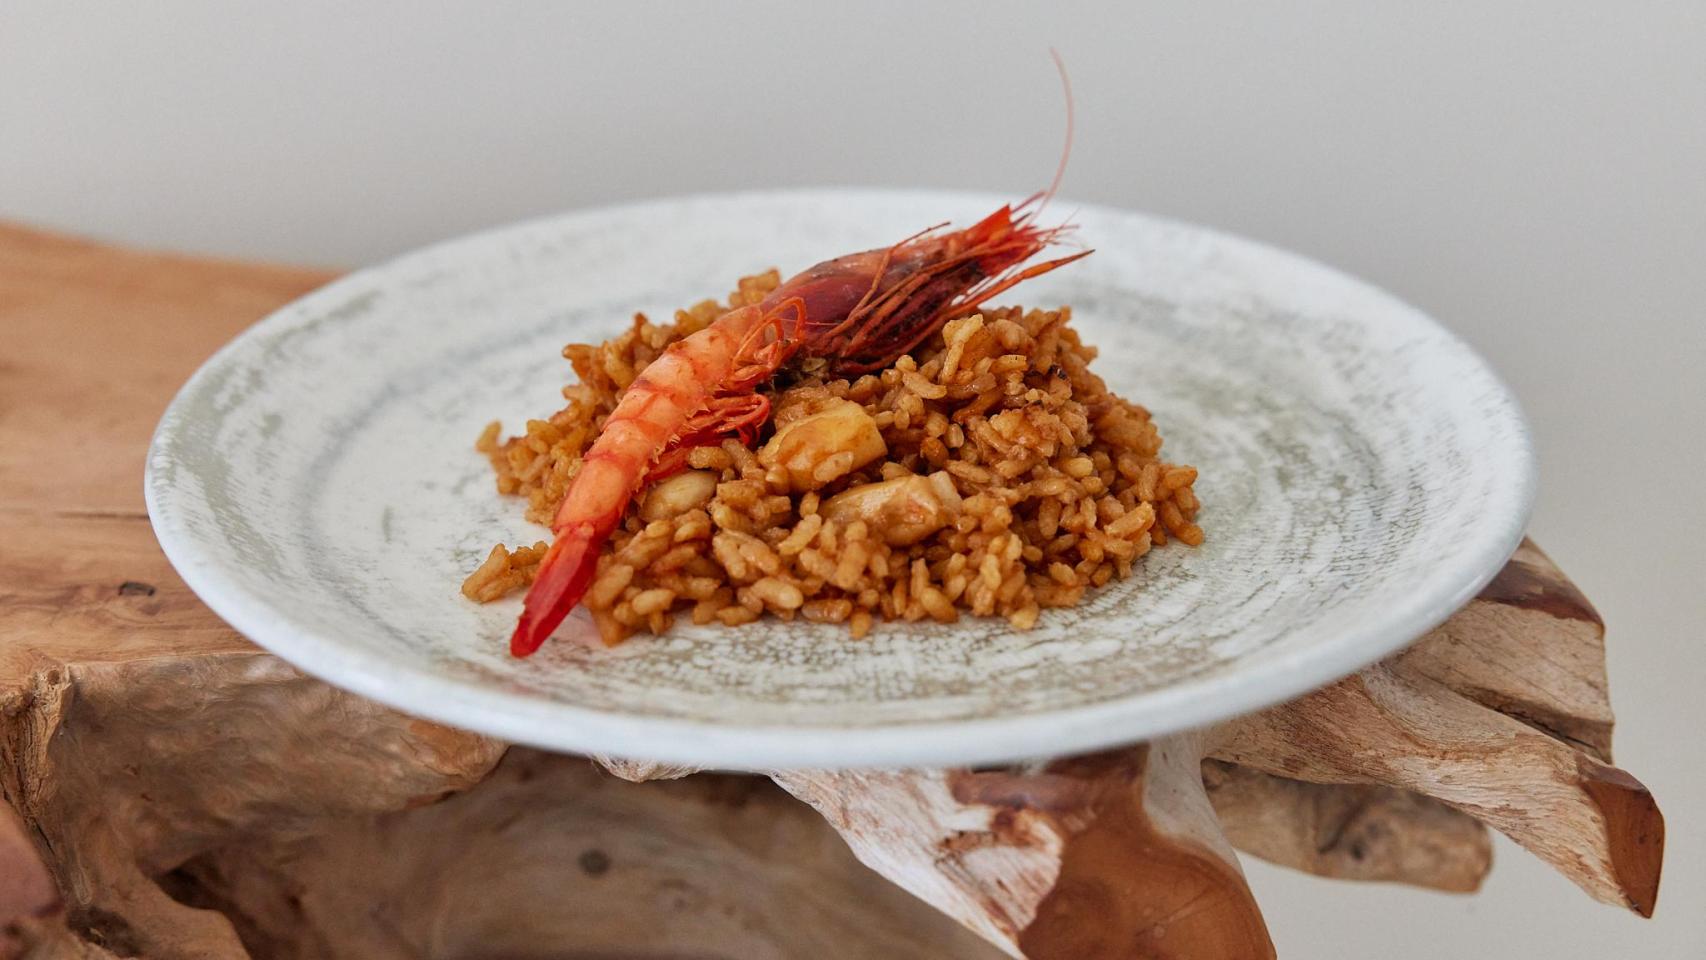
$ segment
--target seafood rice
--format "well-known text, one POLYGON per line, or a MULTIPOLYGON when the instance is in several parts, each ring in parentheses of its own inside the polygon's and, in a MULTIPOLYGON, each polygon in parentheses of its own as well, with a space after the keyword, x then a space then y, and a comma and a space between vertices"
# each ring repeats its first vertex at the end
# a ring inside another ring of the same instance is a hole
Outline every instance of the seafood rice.
MULTIPOLYGON (((1017 630, 1032 627, 1046 608, 1076 605, 1089 591, 1128 575, 1150 550, 1174 542, 1201 544, 1194 468, 1161 459, 1162 440, 1146 408, 1112 394, 1090 368, 1096 353, 1071 326, 1071 311, 987 306, 947 321, 887 366, 853 376, 809 356, 760 389, 770 414, 748 434, 685 449, 679 472, 658 480, 628 501, 598 556, 582 599, 608 645, 639 631, 662 633, 678 619, 737 626, 765 616, 847 625, 853 638, 865 636, 879 620, 952 622, 964 615, 1004 617, 1017 630)), ((760 304, 781 284, 776 271, 742 279, 725 306, 706 300, 661 325, 636 314, 630 330, 600 345, 571 344, 563 350, 580 381, 564 388, 566 407, 507 440, 492 422, 476 444, 491 460, 499 492, 525 498, 527 518, 549 526, 624 392, 665 349, 735 309, 760 304)), ((490 602, 531 584, 549 548, 541 542, 511 549, 499 544, 461 586, 471 600, 490 602)))

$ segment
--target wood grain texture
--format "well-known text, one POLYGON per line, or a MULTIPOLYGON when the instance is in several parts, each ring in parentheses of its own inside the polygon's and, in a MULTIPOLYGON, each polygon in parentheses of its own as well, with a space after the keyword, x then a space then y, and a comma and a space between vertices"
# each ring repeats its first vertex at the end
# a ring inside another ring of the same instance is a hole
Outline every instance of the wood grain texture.
MULTIPOLYGON (((1201 773, 1203 785, 1227 839, 1238 850, 1282 866, 1325 877, 1368 882, 1393 882, 1463 894, 1477 890, 1493 864, 1491 846, 1485 827, 1478 820, 1435 799, 1402 789, 1352 784, 1316 783, 1276 776, 1222 761, 1204 760, 1201 773)), ((594 757, 612 775, 635 782, 674 779, 698 772, 680 767, 594 757)), ((840 789, 851 794, 909 778, 929 781, 933 772, 888 771, 840 784, 840 789)), ((799 786, 798 775, 783 773, 776 778, 799 786)), ((998 885, 1008 882, 997 870, 998 885)))
MULTIPOLYGON (((1611 719, 1603 673, 1603 628, 1593 610, 1545 555, 1526 541, 1512 561, 1477 599, 1409 650, 1313 694, 1228 724, 1204 736, 1215 759, 1187 778, 1219 819, 1213 838, 1285 865, 1327 876, 1405 882, 1449 891, 1474 891, 1491 864, 1484 823, 1507 833, 1597 898, 1650 916, 1662 867, 1663 818, 1638 780, 1598 759, 1609 755, 1611 719)), ((1169 955, 1142 932, 1170 925, 1151 909, 1204 875, 1190 845, 1148 845, 1142 857, 1129 854, 1149 834, 1089 798, 1112 795, 1057 776, 1075 761, 1057 761, 1038 770, 779 774, 778 781, 819 808, 868 864, 1006 949, 1030 956, 1129 956, 1169 955), (1164 882, 1148 887, 1135 870, 1124 871, 1120 896, 1105 896, 1121 850, 1164 882), (1144 943, 1143 953, 1100 952, 1115 943, 1144 943), (1083 833, 1086 807, 1105 828, 1083 833), (1074 849, 1067 837, 1094 838, 1074 849)), ((1202 956, 1243 956, 1253 949, 1226 884, 1219 895, 1190 900, 1220 909, 1212 929, 1243 944, 1196 944, 1202 956)), ((1106 784, 1106 768, 1090 782, 1106 784)))
POLYGON ((596 756, 591 758, 608 773, 621 779, 636 783, 659 780, 671 780, 683 778, 698 772, 698 768, 647 761, 635 761, 612 757, 596 756))
POLYGON ((760 778, 705 775, 681 782, 632 786, 599 773, 585 760, 517 750, 496 776, 486 776, 503 745, 396 714, 309 679, 262 653, 239 653, 76 667, 33 708, 53 735, 34 739, 35 755, 0 757, 25 783, 19 806, 44 839, 69 901, 62 924, 22 924, 27 957, 136 956, 159 960, 295 957, 540 956, 645 960, 661 957, 862 960, 992 956, 972 936, 861 867, 822 820, 760 778))
POLYGON ((0 222, 0 328, 7 332, 0 358, 0 697, 55 664, 254 649, 195 598, 171 569, 154 540, 144 508, 140 478, 151 431, 171 397, 194 368, 243 328, 284 302, 331 279, 325 272, 132 251, 0 222))
POLYGON ((1189 734, 1124 751, 1061 760, 1033 769, 872 772, 801 771, 775 774, 776 782, 816 808, 844 836, 863 862, 1013 955, 1038 960, 1111 960, 1273 956, 1264 922, 1203 790, 1199 740, 1189 734))
POLYGON ((1212 755, 1256 769, 1303 780, 1395 786, 1434 797, 1500 830, 1559 870, 1595 898, 1650 916, 1656 895, 1664 822, 1647 790, 1631 776, 1503 714, 1484 707, 1398 662, 1379 664, 1317 692, 1223 727, 1212 755))
POLYGON ((1486 829, 1478 820, 1441 802, 1409 791, 1383 786, 1311 783, 1272 775, 1221 761, 1207 760, 1202 771, 1207 793, 1229 841, 1239 850, 1276 864, 1326 877, 1367 882, 1398 882, 1450 892, 1468 893, 1477 890, 1491 866, 1492 852, 1486 829))
POLYGON ((71 237, 0 223, 0 313, 6 341, 0 364, 0 500, 6 511, 82 516, 91 514, 145 520, 140 480, 148 439, 168 401, 196 367, 238 332, 279 305, 332 279, 326 272, 126 250, 71 237))
MULTIPOLYGON (((99 818, 103 776, 116 771, 50 759, 83 740, 61 736, 60 710, 75 699, 89 673, 126 672, 132 665, 260 654, 191 595, 163 557, 148 526, 139 479, 152 426, 185 376, 235 333, 281 303, 329 279, 319 272, 129 251, 44 231, 0 224, 0 327, 6 334, 0 357, 0 760, 0 799, 27 814, 29 851, 16 842, 0 848, 0 874, 28 877, 33 854, 54 850, 46 859, 75 912, 94 903, 87 868, 110 828, 82 832, 70 846, 54 830, 74 828, 40 805, 88 803, 81 816, 99 818), (60 786, 58 775, 82 770, 80 786, 60 786)), ((98 895, 155 899, 151 885, 126 876, 98 895)), ((85 939, 60 939, 64 955, 99 951, 85 939)), ((0 927, 32 910, 25 897, 0 917, 0 927)), ((64 928, 25 919, 18 921, 48 936, 64 928)))
POLYGON ((61 906, 59 893, 50 870, 38 854, 26 825, 6 804, 0 804, 0 955, 5 955, 8 949, 17 950, 20 946, 6 930, 10 923, 22 919, 43 919, 55 913, 61 906))
POLYGON ((1604 626, 1596 610, 1539 548, 1526 539, 1508 564, 1472 603, 1396 658, 1406 668, 1433 679, 1472 700, 1575 745, 1603 761, 1610 762, 1613 718, 1605 669, 1604 626))
POLYGON ((708 774, 674 782, 632 785, 601 774, 584 760, 517 749, 476 789, 427 807, 329 822, 312 837, 226 844, 194 858, 167 879, 176 898, 230 917, 248 951, 277 960, 412 960, 419 957, 543 957, 588 960, 798 960, 993 960, 999 952, 862 866, 821 818, 762 778, 708 774), (360 895, 350 895, 349 877, 362 877, 360 895))
POLYGON ((196 956, 199 950, 238 950, 227 920, 218 914, 174 906, 156 880, 213 845, 244 837, 299 838, 341 818, 428 804, 479 781, 503 752, 503 744, 408 717, 310 679, 265 653, 241 651, 66 665, 41 677, 0 736, 0 765, 8 772, 5 797, 38 835, 65 901, 67 924, 92 940, 147 957, 196 956))
POLYGON ((1189 734, 1161 739, 1128 752, 1112 763, 1098 756, 1051 763, 1052 772, 1089 778, 1095 783, 1087 808, 1088 823, 1069 835, 1062 852, 1058 876, 1018 941, 1022 955, 1033 960, 1191 960, 1202 957, 1274 958, 1274 949, 1261 914, 1207 796, 1201 779, 1202 736, 1189 734))

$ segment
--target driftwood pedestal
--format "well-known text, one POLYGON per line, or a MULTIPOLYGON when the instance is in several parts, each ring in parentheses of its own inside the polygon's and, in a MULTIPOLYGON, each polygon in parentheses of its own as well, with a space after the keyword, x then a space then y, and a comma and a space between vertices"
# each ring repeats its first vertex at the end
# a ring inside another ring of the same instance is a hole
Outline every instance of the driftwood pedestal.
POLYGON ((1527 543, 1482 596, 1413 647, 1319 692, 1219 727, 1106 753, 1001 769, 727 775, 546 755, 406 717, 306 678, 235 634, 189 594, 156 548, 141 506, 141 463, 151 427, 175 387, 219 344, 274 306, 329 279, 322 273, 129 252, 19 228, 0 227, 0 862, 0 953, 40 958, 731 958, 1028 958, 1047 960, 1268 958, 1274 952, 1233 850, 1324 876, 1472 892, 1489 869, 1488 825, 1550 863, 1594 898, 1647 916, 1656 902, 1664 821, 1646 788, 1612 764, 1601 625, 1590 605, 1538 549, 1527 543))

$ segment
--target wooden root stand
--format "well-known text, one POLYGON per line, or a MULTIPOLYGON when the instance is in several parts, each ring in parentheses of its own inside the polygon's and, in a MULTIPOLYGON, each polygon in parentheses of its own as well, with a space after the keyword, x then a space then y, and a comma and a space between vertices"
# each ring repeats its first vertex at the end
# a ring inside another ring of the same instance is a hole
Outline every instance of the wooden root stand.
POLYGON ((150 429, 173 388, 219 344, 267 310, 329 278, 319 273, 136 253, 0 226, 0 414, 0 917, 0 953, 40 958, 448 957, 661 958, 981 958, 1008 955, 1050 960, 1270 958, 1275 952, 1233 850, 1319 875, 1472 892, 1490 867, 1489 825, 1551 864, 1597 900, 1650 915, 1657 891, 1665 828, 1651 794, 1612 762, 1601 624, 1590 605, 1538 549, 1527 543, 1480 597, 1410 649, 1316 693, 1218 727, 1116 751, 1003 769, 727 775, 539 754, 401 715, 305 677, 236 636, 184 588, 155 546, 140 504, 140 466, 150 429))

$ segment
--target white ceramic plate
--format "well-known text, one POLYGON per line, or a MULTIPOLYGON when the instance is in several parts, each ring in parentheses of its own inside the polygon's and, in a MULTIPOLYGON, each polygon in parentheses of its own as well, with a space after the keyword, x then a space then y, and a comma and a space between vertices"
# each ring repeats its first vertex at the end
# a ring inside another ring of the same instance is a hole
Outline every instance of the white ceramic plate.
POLYGON ((1005 302, 1074 306, 1074 323, 1103 353, 1093 366, 1118 392, 1153 409, 1171 459, 1199 466, 1204 546, 1154 550, 1136 575, 1019 634, 998 619, 881 627, 868 642, 850 642, 841 628, 766 621, 741 629, 685 627, 603 651, 562 638, 591 626, 578 613, 536 657, 517 662, 505 650, 520 600, 475 606, 457 588, 493 543, 545 539, 515 500, 498 496, 473 439, 495 417, 511 428, 556 409, 570 372, 559 347, 614 335, 637 309, 666 319, 674 307, 727 292, 736 277, 775 265, 787 274, 833 255, 884 245, 944 218, 967 224, 1004 198, 937 192, 814 190, 671 199, 539 220, 451 241, 351 275, 276 312, 218 353, 183 388, 158 427, 146 476, 148 507, 162 546, 187 583, 237 630, 314 675, 415 714, 545 748, 730 768, 978 763, 1087 750, 1204 724, 1296 696, 1402 647, 1469 600, 1515 549, 1528 517, 1536 479, 1530 440, 1516 403, 1483 361, 1437 323, 1379 290, 1303 258, 1199 228, 1112 209, 1076 208, 1079 237, 1096 255, 1010 292, 1005 302))

